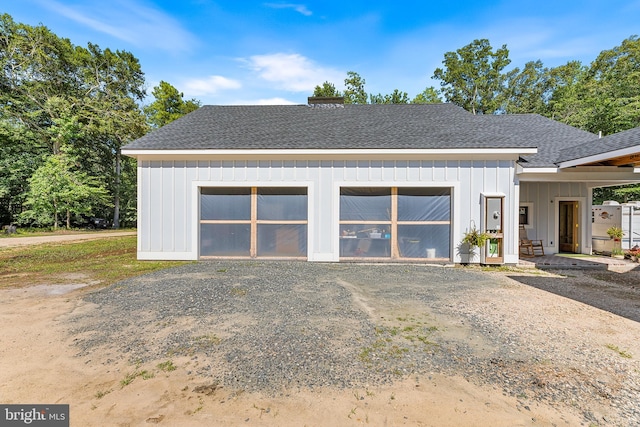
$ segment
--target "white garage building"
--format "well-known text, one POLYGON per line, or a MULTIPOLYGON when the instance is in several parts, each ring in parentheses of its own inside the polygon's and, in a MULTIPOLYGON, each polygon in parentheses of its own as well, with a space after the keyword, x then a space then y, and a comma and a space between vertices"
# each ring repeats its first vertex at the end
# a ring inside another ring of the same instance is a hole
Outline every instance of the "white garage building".
POLYGON ((464 262, 465 251, 460 243, 465 232, 474 226, 494 236, 484 252, 481 262, 516 264, 519 257, 519 224, 526 226, 529 237, 543 240, 546 253, 566 251, 590 254, 591 188, 639 181, 640 132, 634 130, 603 138, 536 115, 473 115, 452 104, 412 105, 343 105, 340 99, 310 99, 310 105, 280 106, 206 106, 125 146, 121 152, 138 160, 138 259, 191 260, 214 258, 304 259, 310 261, 418 261, 448 263, 464 262))

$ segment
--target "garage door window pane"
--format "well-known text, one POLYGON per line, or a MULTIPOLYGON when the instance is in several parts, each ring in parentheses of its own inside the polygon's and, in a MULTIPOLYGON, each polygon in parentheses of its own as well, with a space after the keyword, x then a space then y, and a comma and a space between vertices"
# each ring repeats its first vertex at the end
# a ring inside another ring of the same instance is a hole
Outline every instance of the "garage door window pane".
POLYGON ((340 257, 359 257, 386 258, 390 257, 391 251, 391 241, 390 224, 384 224, 374 225, 368 224, 342 224, 340 227, 340 257))
POLYGON ((201 243, 200 254, 203 256, 250 256, 250 224, 201 224, 201 243))
POLYGON ((411 188, 398 188, 398 221, 450 221, 450 193, 449 189, 411 188))
POLYGON ((296 224, 292 225, 284 224, 258 224, 257 249, 257 256, 264 256, 303 257, 307 255, 307 226, 302 224, 296 224))
POLYGON ((401 257, 406 258, 449 258, 450 229, 450 225, 398 225, 398 243, 401 257))
POLYGON ((389 221, 391 218, 391 197, 389 188, 377 189, 379 188, 342 188, 340 199, 340 220, 347 221, 389 221))
POLYGON ((306 188, 258 188, 258 220, 307 220, 307 201, 306 188))
POLYGON ((201 220, 250 220, 251 212, 251 205, 250 188, 202 188, 201 199, 201 220))

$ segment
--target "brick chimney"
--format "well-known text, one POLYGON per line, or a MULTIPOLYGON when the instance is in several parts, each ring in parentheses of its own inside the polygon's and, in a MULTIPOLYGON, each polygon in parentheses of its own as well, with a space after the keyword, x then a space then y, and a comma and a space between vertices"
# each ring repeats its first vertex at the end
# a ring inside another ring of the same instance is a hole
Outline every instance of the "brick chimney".
POLYGON ((308 106, 316 108, 344 108, 344 97, 308 97, 308 106))

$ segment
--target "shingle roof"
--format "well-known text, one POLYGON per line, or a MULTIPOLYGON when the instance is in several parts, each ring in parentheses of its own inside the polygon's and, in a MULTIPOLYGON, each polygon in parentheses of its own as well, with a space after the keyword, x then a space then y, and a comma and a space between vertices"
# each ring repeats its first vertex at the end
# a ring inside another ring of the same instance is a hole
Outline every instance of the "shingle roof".
POLYGON ((577 146, 586 146, 597 138, 596 135, 544 117, 536 114, 508 114, 504 115, 494 115, 474 116, 481 120, 486 120, 486 132, 490 134, 501 128, 505 132, 512 132, 514 138, 523 139, 533 143, 538 150, 537 154, 521 156, 524 161, 520 163, 524 167, 555 167, 564 149, 577 146))
POLYGON ((559 157, 558 162, 569 161, 606 153, 611 151, 640 146, 640 127, 635 128, 610 135, 591 141, 587 144, 583 144, 567 148, 562 150, 559 157))
POLYGON ((538 148, 538 154, 528 157, 526 166, 540 166, 553 165, 561 150, 595 139, 594 135, 534 114, 516 115, 473 115, 452 104, 393 104, 389 105, 341 105, 330 108, 311 107, 306 105, 272 106, 205 106, 128 144, 124 149, 135 150, 252 149, 437 149, 456 148, 538 148))

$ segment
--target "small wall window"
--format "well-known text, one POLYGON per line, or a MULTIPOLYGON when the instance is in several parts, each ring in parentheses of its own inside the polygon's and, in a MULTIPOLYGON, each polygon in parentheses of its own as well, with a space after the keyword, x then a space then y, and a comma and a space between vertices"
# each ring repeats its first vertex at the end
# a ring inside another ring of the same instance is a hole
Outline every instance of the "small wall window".
POLYGON ((520 203, 519 210, 519 224, 525 226, 525 228, 533 228, 533 203, 520 203))

